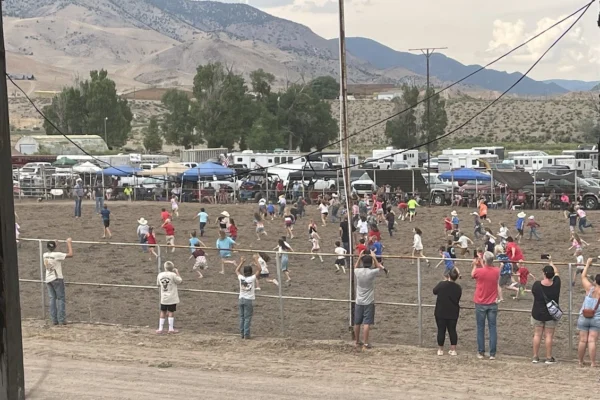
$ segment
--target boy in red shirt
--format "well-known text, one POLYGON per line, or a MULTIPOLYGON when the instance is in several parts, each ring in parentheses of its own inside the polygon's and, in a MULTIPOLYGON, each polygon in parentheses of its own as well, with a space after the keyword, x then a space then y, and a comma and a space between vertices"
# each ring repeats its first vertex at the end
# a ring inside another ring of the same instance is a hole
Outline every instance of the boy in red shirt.
POLYGON ((161 211, 161 218, 164 224, 167 220, 171 218, 171 214, 164 208, 162 208, 161 211))
POLYGON ((365 240, 366 239, 362 238, 359 240, 359 244, 356 247, 356 253, 360 255, 361 253, 366 251, 367 249, 366 245, 365 244, 365 240))
POLYGON ((171 224, 171 220, 167 218, 161 227, 164 229, 166 237, 166 244, 171 247, 171 252, 175 252, 175 229, 173 225, 171 224))
POLYGON ((520 266, 515 276, 519 276, 519 281, 517 294, 511 298, 517 300, 524 295, 525 292, 530 292, 530 290, 527 290, 526 287, 528 280, 530 276, 535 282, 535 278, 525 266, 520 266))
POLYGON ((452 223, 451 219, 446 215, 444 218, 444 231, 445 235, 447 235, 453 230, 452 223))

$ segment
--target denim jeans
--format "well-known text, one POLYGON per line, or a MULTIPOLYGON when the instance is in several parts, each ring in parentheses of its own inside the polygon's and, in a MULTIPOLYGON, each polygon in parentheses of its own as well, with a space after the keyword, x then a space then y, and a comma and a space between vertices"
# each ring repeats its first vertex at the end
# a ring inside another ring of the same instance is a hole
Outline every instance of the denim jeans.
POLYGON ((282 204, 280 204, 279 207, 279 215, 280 217, 283 216, 286 205, 282 204))
POLYGON ((240 332, 241 336, 246 338, 250 338, 250 331, 251 323, 253 312, 253 300, 243 299, 239 299, 238 305, 239 309, 240 332))
POLYGON ((95 197, 95 211, 98 215, 103 208, 104 204, 104 197, 95 197))
POLYGON ((74 213, 75 211, 75 217, 81 217, 81 212, 82 198, 77 196, 75 198, 75 208, 74 213))
POLYGON ((337 214, 338 214, 339 209, 339 205, 338 207, 332 207, 331 211, 330 216, 332 222, 337 222, 338 218, 337 214))
POLYGON ((139 243, 143 245, 140 246, 143 252, 146 253, 148 250, 147 241, 145 235, 146 234, 140 234, 139 237, 139 243))
POLYGON ((488 320, 489 336, 489 352, 490 356, 496 356, 497 338, 497 327, 496 323, 497 319, 498 308, 497 304, 491 304, 487 305, 479 304, 475 304, 476 321, 477 329, 477 337, 478 353, 485 353, 485 321, 488 320))
POLYGON ((530 241, 534 235, 537 240, 540 240, 540 238, 538 234, 537 233, 537 229, 532 227, 533 228, 530 228, 529 237, 530 241))
POLYGON ((63 279, 57 279, 47 284, 50 306, 50 317, 53 324, 66 323, 65 296, 65 285, 63 279))
POLYGON ((578 226, 581 233, 584 233, 584 228, 591 228, 592 226, 591 222, 589 225, 587 222, 587 217, 584 217, 579 219, 578 226))

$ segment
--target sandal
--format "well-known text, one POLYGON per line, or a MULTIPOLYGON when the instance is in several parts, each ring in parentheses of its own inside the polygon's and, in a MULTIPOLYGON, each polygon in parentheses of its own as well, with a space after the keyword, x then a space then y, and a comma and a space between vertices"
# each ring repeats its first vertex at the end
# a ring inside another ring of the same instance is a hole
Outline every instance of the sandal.
POLYGON ((371 344, 366 343, 363 345, 363 349, 371 349, 373 348, 371 344))

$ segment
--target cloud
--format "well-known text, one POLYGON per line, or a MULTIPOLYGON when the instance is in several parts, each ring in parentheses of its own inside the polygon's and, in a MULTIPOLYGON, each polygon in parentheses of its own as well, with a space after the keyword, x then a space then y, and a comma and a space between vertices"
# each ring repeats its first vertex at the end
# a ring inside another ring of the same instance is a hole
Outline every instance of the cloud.
MULTIPOLYGON (((339 0, 294 0, 293 5, 294 10, 299 12, 318 13, 333 13, 337 14, 339 10, 339 0)), ((360 11, 363 7, 371 4, 371 0, 345 0, 345 7, 351 6, 356 11, 360 11)))
MULTIPOLYGON (((542 62, 555 64, 557 69, 561 72, 570 72, 582 67, 600 65, 600 47, 594 42, 589 41, 586 36, 584 27, 580 24, 572 29, 546 56, 542 62)), ((537 21, 534 28, 530 29, 522 19, 512 22, 497 20, 493 21, 492 38, 489 42, 486 52, 486 57, 493 58, 505 53, 537 34, 548 28, 564 17, 554 18, 543 18, 537 21)), ((535 62, 570 25, 574 19, 569 19, 533 41, 511 56, 506 62, 523 65, 535 62)))

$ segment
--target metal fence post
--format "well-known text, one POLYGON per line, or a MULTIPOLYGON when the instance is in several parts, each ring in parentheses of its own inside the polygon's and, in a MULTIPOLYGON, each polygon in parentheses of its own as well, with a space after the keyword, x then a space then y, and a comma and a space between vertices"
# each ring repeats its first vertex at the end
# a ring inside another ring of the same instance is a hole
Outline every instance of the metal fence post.
POLYGON ((43 247, 42 240, 39 240, 39 259, 40 275, 41 285, 40 283, 41 292, 41 296, 42 312, 43 320, 46 321, 46 313, 45 290, 46 292, 45 283, 45 268, 43 258, 43 247))
POLYGON ((283 283, 281 275, 281 253, 277 251, 275 259, 276 257, 277 278, 279 283, 278 287, 279 307, 280 317, 281 329, 281 333, 284 338, 286 335, 285 329, 284 314, 284 310, 282 294, 282 287, 283 283))
MULTIPOLYGON (((156 244, 157 250, 157 256, 158 254, 157 261, 157 274, 160 274, 161 272, 162 257, 161 256, 161 249, 160 245, 156 244)), ((159 297, 159 307, 162 301, 160 289, 160 287, 158 291, 159 297)), ((155 284, 158 288, 158 283, 155 282, 155 284)), ((167 251, 168 253, 168 249, 167 247, 167 251)))
POLYGON ((569 276, 568 281, 569 296, 568 309, 568 325, 569 323, 568 332, 569 337, 568 340, 568 355, 570 359, 572 357, 573 337, 573 332, 572 334, 573 326, 572 316, 573 300, 573 284, 572 265, 570 262, 568 265, 568 272, 569 276))
POLYGON ((418 328, 419 346, 423 346, 423 328, 422 307, 422 303, 421 292, 422 288, 421 267, 421 259, 417 257, 417 290, 418 318, 418 328))

